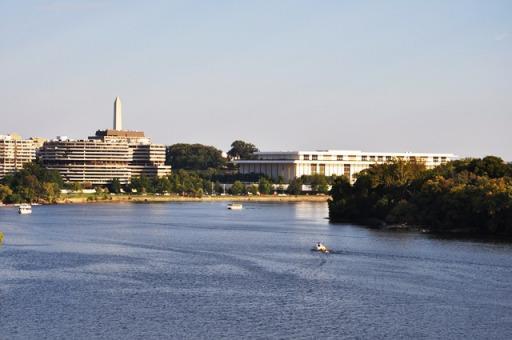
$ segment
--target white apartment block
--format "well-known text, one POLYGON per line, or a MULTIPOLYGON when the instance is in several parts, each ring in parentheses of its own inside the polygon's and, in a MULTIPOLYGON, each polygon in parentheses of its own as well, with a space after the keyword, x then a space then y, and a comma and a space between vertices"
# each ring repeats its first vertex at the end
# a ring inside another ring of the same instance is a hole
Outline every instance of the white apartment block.
POLYGON ((301 151, 279 152, 255 152, 254 159, 248 160, 235 160, 234 163, 239 166, 239 173, 244 174, 263 174, 275 180, 282 177, 285 183, 303 175, 310 175, 319 174, 327 176, 337 175, 338 176, 344 175, 351 179, 352 184, 355 180, 355 174, 363 170, 368 168, 373 164, 381 164, 396 159, 400 159, 411 161, 421 162, 425 164, 427 168, 431 168, 456 158, 455 154, 443 153, 398 153, 370 152, 339 150, 323 150, 321 151, 301 151))
POLYGON ((22 169, 24 164, 31 162, 36 159, 36 150, 41 144, 40 139, 22 139, 19 135, 13 134, 8 135, 0 135, 0 178, 2 178, 9 174, 18 170, 22 169))

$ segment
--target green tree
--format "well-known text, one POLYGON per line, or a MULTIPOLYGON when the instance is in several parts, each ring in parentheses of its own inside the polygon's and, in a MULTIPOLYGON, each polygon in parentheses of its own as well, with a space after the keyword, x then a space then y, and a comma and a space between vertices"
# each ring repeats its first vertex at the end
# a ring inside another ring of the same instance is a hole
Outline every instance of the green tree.
POLYGON ((310 181, 311 188, 313 192, 322 193, 327 193, 328 191, 328 182, 327 178, 323 175, 317 174, 311 176, 310 181))
POLYGON ((121 192, 121 184, 119 179, 117 178, 113 178, 108 185, 108 189, 110 193, 115 193, 117 194, 121 192))
POLYGON ((0 202, 4 202, 5 201, 7 197, 11 196, 13 193, 13 192, 10 188, 10 187, 6 185, 0 184, 0 202))
POLYGON ((296 178, 291 180, 287 189, 287 193, 293 195, 298 195, 302 193, 302 188, 303 182, 301 178, 296 178))
POLYGON ((231 148, 227 153, 231 160, 232 159, 250 159, 252 158, 254 153, 259 151, 254 144, 250 143, 240 140, 236 140, 231 144, 231 148))
POLYGON ((258 185, 258 191, 262 194, 267 195, 272 193, 273 192, 273 188, 272 181, 266 178, 262 177, 263 178, 260 178, 258 185))
POLYGON ((160 194, 173 192, 172 191, 172 185, 170 180, 168 177, 164 176, 165 177, 155 177, 154 180, 154 189, 156 193, 160 193, 160 194))
POLYGON ((426 226, 434 230, 443 231, 463 228, 469 232, 512 235, 512 178, 508 171, 508 165, 496 157, 487 157, 483 159, 470 159, 454 161, 430 170, 420 167, 415 163, 396 161, 388 164, 374 165, 358 174, 356 183, 352 186, 346 178, 336 179, 331 191, 332 200, 329 201, 329 216, 332 221, 378 219, 390 223, 402 223, 426 226))
POLYGON ((44 182, 42 185, 43 193, 43 197, 47 202, 51 203, 55 203, 60 196, 60 189, 58 184, 53 182, 44 182))
POLYGON ((246 193, 246 189, 244 184, 243 183, 239 181, 235 181, 231 187, 230 189, 230 193, 233 195, 241 195, 246 193))
POLYGON ((226 166, 227 160, 222 155, 222 151, 212 146, 208 146, 200 144, 188 144, 180 143, 166 147, 166 163, 172 166, 175 170, 179 169, 198 170, 206 170, 210 168, 222 168, 226 166))
POLYGON ((7 176, 2 180, 2 184, 9 187, 13 193, 4 199, 8 202, 26 202, 47 201, 48 197, 47 186, 45 187, 44 183, 55 183, 54 189, 60 193, 60 190, 63 186, 63 182, 58 172, 57 171, 45 169, 39 162, 26 163, 21 170, 7 176))
POLYGON ((247 188, 248 193, 251 193, 253 195, 257 195, 258 193, 258 186, 253 184, 251 185, 247 188))

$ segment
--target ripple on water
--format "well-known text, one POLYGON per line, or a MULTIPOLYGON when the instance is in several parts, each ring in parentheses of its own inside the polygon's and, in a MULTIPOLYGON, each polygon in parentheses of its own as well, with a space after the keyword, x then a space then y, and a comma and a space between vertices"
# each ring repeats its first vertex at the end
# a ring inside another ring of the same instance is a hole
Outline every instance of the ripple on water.
POLYGON ((138 204, 37 207, 27 220, 0 209, 0 217, 5 225, 6 243, 0 250, 0 317, 3 337, 10 339, 99 338, 283 338, 297 339, 324 338, 451 338, 512 338, 512 273, 510 262, 512 247, 506 244, 448 241, 417 234, 382 233, 347 225, 331 225, 323 218, 328 214, 324 204, 244 204, 248 208, 234 214, 222 204, 179 203, 147 205, 138 204), (337 251, 328 255, 311 252, 308 248, 320 239, 337 251))

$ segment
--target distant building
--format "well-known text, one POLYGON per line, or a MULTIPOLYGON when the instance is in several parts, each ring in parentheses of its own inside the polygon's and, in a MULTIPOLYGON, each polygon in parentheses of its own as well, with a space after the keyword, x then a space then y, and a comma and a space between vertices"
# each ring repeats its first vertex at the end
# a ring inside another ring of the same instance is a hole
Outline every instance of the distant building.
POLYGON ((24 164, 31 162, 36 159, 36 150, 43 144, 43 139, 39 138, 23 139, 18 134, 12 134, 8 135, 0 135, 0 179, 11 173, 21 169, 24 164))
POLYGON ((131 152, 127 142, 105 142, 101 140, 94 139, 84 140, 72 140, 59 138, 51 141, 46 142, 40 150, 39 155, 45 167, 50 169, 57 170, 65 181, 72 182, 86 182, 94 184, 107 184, 114 178, 118 178, 121 183, 129 183, 131 176, 131 172, 129 167, 129 163, 132 159, 131 152))
POLYGON ((150 138, 146 137, 142 131, 136 131, 122 130, 121 100, 118 96, 114 103, 114 129, 98 130, 95 135, 90 137, 86 140, 71 140, 61 137, 44 144, 39 153, 44 165, 48 168, 58 170, 65 181, 76 182, 88 182, 94 184, 106 184, 117 178, 122 183, 129 183, 132 177, 145 175, 150 176, 164 176, 171 173, 171 167, 165 164, 165 146, 161 144, 152 144, 150 138))
POLYGON ((338 176, 344 175, 350 178, 351 182, 355 182, 355 174, 365 169, 369 168, 371 164, 379 164, 387 162, 393 159, 400 159, 411 161, 421 162, 425 164, 427 168, 431 168, 456 158, 455 155, 447 153, 438 154, 430 153, 390 153, 334 150, 326 150, 324 151, 302 151, 280 152, 256 152, 253 160, 237 160, 233 161, 239 168, 240 174, 264 174, 276 180, 281 177, 286 182, 303 175, 310 175, 319 174, 327 176, 335 175, 338 176))

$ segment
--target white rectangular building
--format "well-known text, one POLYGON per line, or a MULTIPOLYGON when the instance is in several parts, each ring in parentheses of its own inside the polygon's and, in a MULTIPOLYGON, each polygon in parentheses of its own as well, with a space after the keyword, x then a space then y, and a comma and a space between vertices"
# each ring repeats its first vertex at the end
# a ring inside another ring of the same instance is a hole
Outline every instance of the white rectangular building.
POLYGON ((342 150, 322 150, 320 151, 301 151, 279 152, 255 152, 254 159, 248 160, 235 160, 234 163, 239 166, 239 173, 244 174, 263 174, 275 180, 282 178, 286 183, 300 176, 318 174, 328 176, 336 175, 337 176, 346 175, 353 183, 355 180, 355 174, 365 169, 369 168, 371 164, 381 164, 396 159, 402 159, 408 161, 423 162, 427 168, 431 168, 456 158, 455 154, 445 153, 399 153, 369 152, 342 150))

